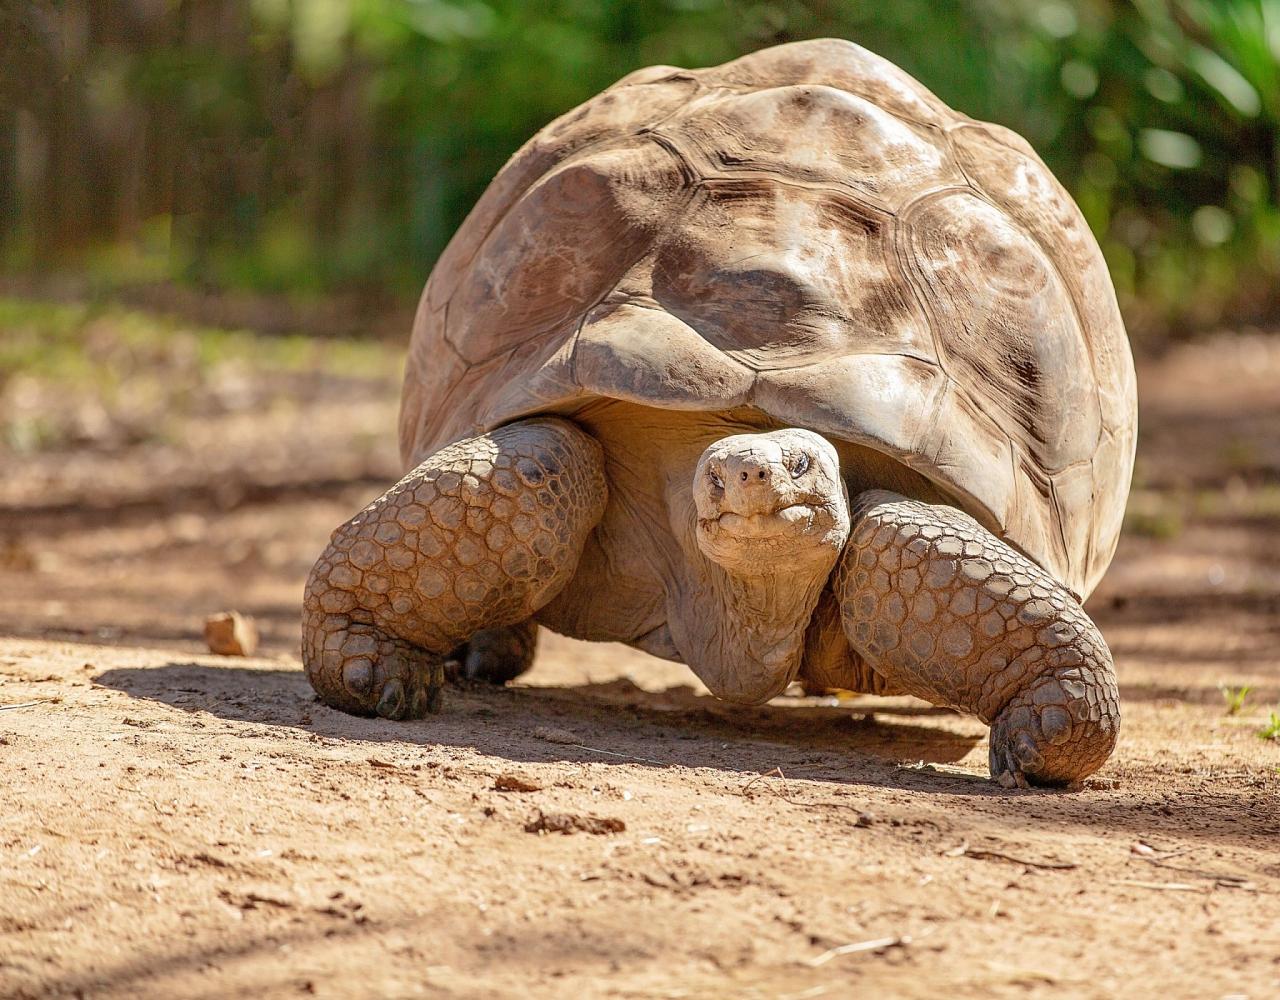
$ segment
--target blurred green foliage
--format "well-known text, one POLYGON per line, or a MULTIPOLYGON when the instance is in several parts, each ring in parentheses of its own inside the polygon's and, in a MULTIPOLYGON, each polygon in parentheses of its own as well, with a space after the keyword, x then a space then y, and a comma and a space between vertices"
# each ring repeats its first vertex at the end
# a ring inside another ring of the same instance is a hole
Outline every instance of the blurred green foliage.
POLYGON ((0 130, 0 210, 13 218, 0 232, 0 250, 9 269, 47 269, 56 262, 120 281, 178 280, 211 286, 316 295, 350 291, 374 299, 412 298, 447 239, 505 159, 539 127, 631 70, 647 64, 710 65, 768 45, 811 37, 848 37, 898 63, 960 111, 1008 125, 1027 137, 1076 197, 1102 244, 1132 328, 1153 333, 1277 314, 1280 297, 1280 0, 683 0, 182 0, 32 0, 0 13, 0 130))

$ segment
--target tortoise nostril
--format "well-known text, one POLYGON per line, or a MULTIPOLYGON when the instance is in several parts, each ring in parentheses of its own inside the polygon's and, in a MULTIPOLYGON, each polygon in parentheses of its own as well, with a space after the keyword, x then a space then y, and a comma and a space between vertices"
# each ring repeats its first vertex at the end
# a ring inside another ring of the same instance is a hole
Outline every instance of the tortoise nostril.
POLYGON ((776 472, 771 463, 766 457, 749 453, 728 456, 721 467, 725 481, 729 483, 730 491, 742 491, 743 495, 747 493, 767 492, 775 478, 776 472))

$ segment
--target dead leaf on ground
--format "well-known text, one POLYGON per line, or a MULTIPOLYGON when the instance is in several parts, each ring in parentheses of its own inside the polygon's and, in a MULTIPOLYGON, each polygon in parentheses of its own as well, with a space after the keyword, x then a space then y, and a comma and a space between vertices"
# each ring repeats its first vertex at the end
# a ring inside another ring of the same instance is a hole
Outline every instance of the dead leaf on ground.
POLYGON ((623 832, 626 828, 624 821, 618 818, 597 816, 586 814, 556 813, 545 813, 539 812, 527 822, 524 828, 528 833, 560 833, 566 835, 581 832, 597 835, 603 835, 623 832))

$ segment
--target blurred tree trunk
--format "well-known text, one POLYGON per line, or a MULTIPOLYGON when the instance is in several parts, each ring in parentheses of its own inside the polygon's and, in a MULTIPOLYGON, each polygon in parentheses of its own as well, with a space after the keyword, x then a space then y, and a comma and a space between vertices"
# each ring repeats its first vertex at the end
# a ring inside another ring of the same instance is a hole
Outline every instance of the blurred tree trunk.
POLYGON ((0 240, 7 234, 14 234, 18 223, 18 185, 17 136, 18 122, 16 109, 9 104, 0 104, 0 240))

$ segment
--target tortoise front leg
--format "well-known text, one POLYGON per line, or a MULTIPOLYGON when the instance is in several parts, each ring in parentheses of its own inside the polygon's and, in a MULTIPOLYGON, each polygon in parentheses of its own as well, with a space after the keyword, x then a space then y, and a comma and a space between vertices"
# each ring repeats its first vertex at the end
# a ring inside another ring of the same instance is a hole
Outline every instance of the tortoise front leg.
POLYGON ((347 712, 413 719, 438 707, 445 657, 478 632, 525 622, 568 583, 576 569, 587 537, 601 518, 607 497, 601 449, 596 441, 565 419, 541 418, 515 423, 481 436, 457 442, 437 452, 335 532, 309 577, 304 597, 303 660, 311 683, 322 700, 347 712))
POLYGON ((856 499, 853 529, 832 581, 849 644, 892 686, 936 704, 974 713, 991 725, 989 758, 992 777, 1004 785, 1060 784, 1082 779, 1103 765, 1115 745, 1119 724, 1118 694, 1111 655, 1099 631, 1069 592, 1036 565, 985 530, 969 516, 951 507, 925 504, 883 491, 871 491, 856 499))

